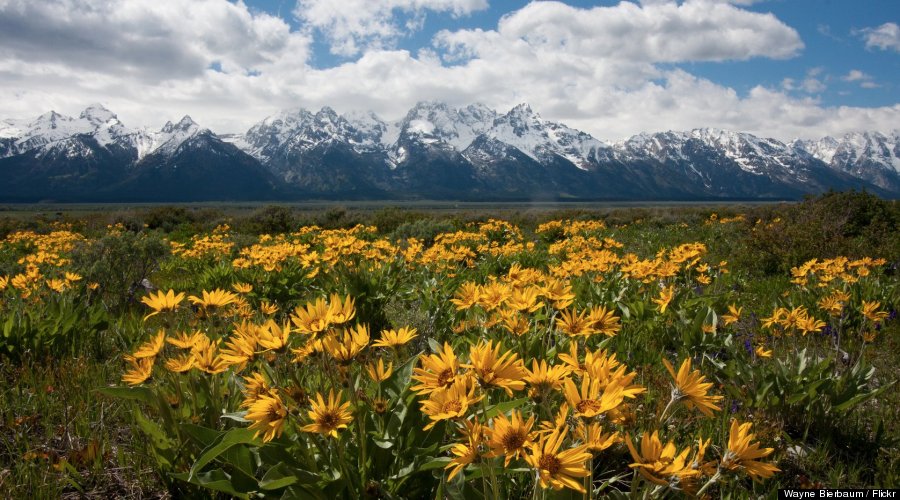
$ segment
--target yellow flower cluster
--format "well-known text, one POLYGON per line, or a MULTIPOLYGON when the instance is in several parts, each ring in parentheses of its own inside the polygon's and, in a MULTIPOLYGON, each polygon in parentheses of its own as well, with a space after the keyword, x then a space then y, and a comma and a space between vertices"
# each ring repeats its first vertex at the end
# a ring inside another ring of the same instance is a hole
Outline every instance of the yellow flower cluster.
POLYGON ((813 259, 806 262, 802 265, 791 269, 792 278, 791 282, 801 287, 837 288, 843 285, 856 283, 860 278, 868 276, 871 272, 872 268, 884 265, 887 262, 883 259, 874 259, 867 257, 856 260, 851 260, 846 257, 841 256, 831 259, 813 259))
POLYGON ((230 255, 234 245, 230 238, 230 227, 226 224, 217 226, 210 235, 193 235, 189 244, 184 244, 177 242, 170 242, 172 254, 187 259, 218 259, 230 255))

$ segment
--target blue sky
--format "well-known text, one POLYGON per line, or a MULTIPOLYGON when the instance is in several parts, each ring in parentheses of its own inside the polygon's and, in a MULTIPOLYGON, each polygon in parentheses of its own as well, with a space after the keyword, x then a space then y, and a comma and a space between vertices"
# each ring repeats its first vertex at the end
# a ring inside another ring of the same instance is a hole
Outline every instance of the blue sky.
POLYGON ((241 132, 267 115, 286 108, 331 106, 340 112, 369 109, 388 119, 400 118, 418 100, 441 100, 460 107, 478 100, 503 112, 519 102, 528 102, 547 119, 565 122, 603 139, 616 140, 638 132, 703 127, 737 129, 783 139, 837 135, 862 128, 889 131, 900 127, 900 0, 668 0, 531 2, 487 0, 186 0, 119 0, 102 4, 85 0, 8 1, 0 3, 0 91, 11 97, 0 104, 0 117, 28 118, 52 109, 73 115, 92 101, 104 103, 130 125, 158 126, 187 112, 203 125, 222 132, 241 132))

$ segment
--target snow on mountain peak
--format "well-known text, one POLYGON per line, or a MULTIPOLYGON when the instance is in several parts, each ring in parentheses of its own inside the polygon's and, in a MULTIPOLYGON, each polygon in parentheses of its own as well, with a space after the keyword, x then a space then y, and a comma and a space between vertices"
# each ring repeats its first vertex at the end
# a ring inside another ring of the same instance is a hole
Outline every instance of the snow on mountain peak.
POLYGON ((86 121, 95 127, 99 127, 113 121, 118 121, 117 116, 101 104, 96 103, 89 106, 80 113, 79 119, 86 121))

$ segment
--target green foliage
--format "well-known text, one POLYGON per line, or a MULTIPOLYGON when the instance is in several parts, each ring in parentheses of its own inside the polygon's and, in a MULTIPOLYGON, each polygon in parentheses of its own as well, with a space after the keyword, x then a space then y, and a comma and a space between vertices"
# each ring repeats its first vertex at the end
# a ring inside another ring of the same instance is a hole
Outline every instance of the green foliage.
POLYGON ((780 272, 784 273, 812 258, 829 258, 841 255, 857 258, 867 255, 882 257, 894 261, 900 259, 900 206, 897 202, 888 202, 868 193, 851 191, 847 192, 831 192, 816 198, 809 198, 798 204, 771 209, 759 210, 747 217, 747 226, 743 244, 746 250, 735 255, 735 259, 741 265, 770 274, 780 272))
POLYGON ((156 233, 126 231, 107 234, 100 238, 82 243, 72 253, 73 266, 87 281, 99 284, 98 292, 104 305, 111 310, 117 311, 136 302, 136 296, 144 290, 142 281, 149 278, 158 267, 161 259, 169 253, 168 246, 156 233))
POLYGON ((88 348, 98 351, 98 337, 108 328, 108 317, 106 311, 100 304, 79 300, 70 293, 53 296, 40 304, 19 303, 6 310, 0 310, 0 359, 7 358, 18 360, 25 356, 42 359, 46 356, 74 356, 88 348))
POLYGON ((894 382, 875 387, 874 379, 875 369, 861 360, 851 367, 843 367, 832 357, 817 357, 804 349, 772 362, 747 363, 746 358, 741 358, 729 363, 723 372, 724 377, 741 381, 743 386, 730 386, 732 394, 748 406, 765 410, 786 421, 789 430, 802 433, 799 437, 805 438, 811 427, 815 426, 820 433, 823 427, 840 426, 843 419, 857 406, 887 390, 894 382))

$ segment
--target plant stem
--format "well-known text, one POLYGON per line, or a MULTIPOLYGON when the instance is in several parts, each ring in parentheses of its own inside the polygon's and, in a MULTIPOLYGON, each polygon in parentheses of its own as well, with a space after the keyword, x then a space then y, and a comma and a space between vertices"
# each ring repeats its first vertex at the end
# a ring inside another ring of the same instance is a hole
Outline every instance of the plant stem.
POLYGON ((696 493, 696 496, 699 497, 711 486, 720 479, 721 475, 721 471, 717 470, 716 474, 696 493))

